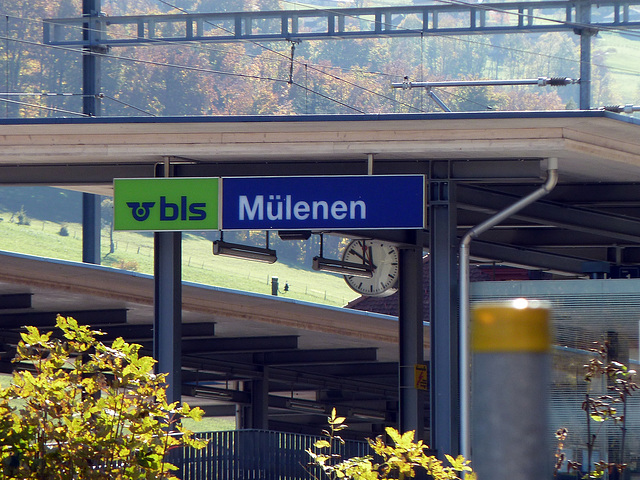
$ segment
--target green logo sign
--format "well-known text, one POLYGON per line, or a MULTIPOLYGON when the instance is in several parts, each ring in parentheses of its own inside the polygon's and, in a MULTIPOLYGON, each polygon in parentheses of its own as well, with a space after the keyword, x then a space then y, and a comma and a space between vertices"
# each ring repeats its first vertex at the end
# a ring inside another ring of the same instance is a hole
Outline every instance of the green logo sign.
POLYGON ((114 229, 134 231, 177 231, 200 230, 218 230, 219 178, 150 178, 148 179, 114 179, 114 229))

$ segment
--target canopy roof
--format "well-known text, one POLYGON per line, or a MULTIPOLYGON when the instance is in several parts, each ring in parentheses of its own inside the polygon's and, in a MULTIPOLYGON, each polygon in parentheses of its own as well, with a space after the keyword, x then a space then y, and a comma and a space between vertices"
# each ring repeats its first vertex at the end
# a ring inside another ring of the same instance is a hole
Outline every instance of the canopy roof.
MULTIPOLYGON (((583 265, 604 262, 622 276, 640 276, 640 127, 639 120, 603 111, 551 111, 348 116, 20 119, 0 120, 0 185, 51 185, 110 195, 113 178, 154 177, 157 164, 170 161, 175 176, 365 175, 371 167, 374 174, 417 173, 426 175, 432 188, 438 182, 455 182, 458 235, 530 192, 544 180, 547 158, 558 158, 560 184, 547 196, 471 243, 473 259, 575 276, 591 273, 583 265)), ((233 406, 210 399, 218 394, 236 403, 248 402, 247 393, 225 388, 232 382, 262 376, 265 367, 270 367, 270 421, 274 429, 313 424, 308 415, 318 404, 303 404, 296 413, 281 392, 319 391, 327 405, 345 403, 374 416, 364 423, 392 421, 397 388, 397 323, 393 317, 365 314, 195 285, 185 285, 183 292, 184 343, 184 392, 192 393, 194 383, 209 384, 209 413, 233 413, 233 406), (372 420, 382 410, 387 418, 372 420)), ((0 342, 14 345, 18 326, 37 323, 47 314, 49 326, 55 313, 76 314, 150 347, 154 280, 148 277, 91 266, 6 254, 0 260, 0 320, 5 326, 0 342)), ((401 243, 416 241, 408 232, 353 232, 357 236, 376 236, 401 243)), ((424 235, 424 248, 429 248, 428 235, 424 235)), ((324 422, 324 412, 315 420, 324 422)))

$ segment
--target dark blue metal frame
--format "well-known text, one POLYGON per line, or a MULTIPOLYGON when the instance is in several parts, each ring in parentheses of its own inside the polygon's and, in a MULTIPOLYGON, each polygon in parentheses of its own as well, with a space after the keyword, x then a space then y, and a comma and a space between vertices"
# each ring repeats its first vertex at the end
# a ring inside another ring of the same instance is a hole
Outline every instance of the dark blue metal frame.
MULTIPOLYGON (((98 39, 96 44, 114 47, 170 42, 197 42, 224 43, 247 40, 259 41, 306 40, 437 35, 455 35, 563 31, 584 28, 585 10, 590 18, 594 8, 609 7, 614 15, 604 16, 597 22, 589 23, 590 28, 632 29, 640 27, 640 22, 630 20, 630 8, 640 4, 637 0, 621 2, 617 1, 597 2, 584 0, 580 2, 570 1, 536 1, 505 3, 472 4, 453 2, 449 4, 362 8, 313 9, 278 11, 211 13, 94 17, 95 29, 107 33, 103 39, 98 39), (511 24, 491 25, 486 14, 493 11, 510 13, 518 19, 511 24), (108 31, 110 26, 132 25, 138 29, 135 37, 113 34, 108 31), (466 23, 456 27, 440 27, 442 15, 455 15, 466 19, 466 23), (167 25, 181 33, 162 37, 156 26, 167 25), (401 23, 408 18, 418 24, 418 28, 404 28, 401 23), (252 27, 260 25, 259 33, 252 27), (550 21, 548 17, 561 17, 550 21)), ((44 26, 44 43, 62 46, 87 45, 87 39, 65 38, 65 33, 76 33, 83 20, 76 18, 45 19, 44 26)))

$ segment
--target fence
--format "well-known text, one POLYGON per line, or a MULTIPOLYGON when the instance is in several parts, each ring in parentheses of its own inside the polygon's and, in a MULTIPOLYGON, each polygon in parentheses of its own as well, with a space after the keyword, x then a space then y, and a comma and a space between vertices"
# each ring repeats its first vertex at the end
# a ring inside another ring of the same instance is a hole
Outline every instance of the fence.
MULTIPOLYGON (((308 471, 309 457, 305 450, 313 448, 313 444, 321 438, 316 436, 258 430, 238 430, 201 433, 197 435, 210 441, 204 449, 198 450, 189 448, 185 449, 183 461, 183 480, 308 480, 311 476, 308 471)), ((371 452, 366 441, 347 441, 333 450, 344 458, 367 455, 371 452)), ((317 477, 319 472, 315 472, 317 477)))

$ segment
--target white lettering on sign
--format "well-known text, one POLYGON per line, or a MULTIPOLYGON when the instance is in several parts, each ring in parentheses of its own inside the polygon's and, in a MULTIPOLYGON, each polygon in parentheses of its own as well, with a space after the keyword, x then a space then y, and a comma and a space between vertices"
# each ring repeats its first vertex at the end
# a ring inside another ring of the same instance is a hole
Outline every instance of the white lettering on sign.
POLYGON ((256 195, 251 203, 248 196, 243 195, 239 196, 239 220, 257 220, 261 221, 265 219, 265 212, 267 220, 298 220, 303 221, 309 219, 315 220, 320 219, 326 220, 330 217, 336 220, 347 220, 366 219, 366 204, 363 200, 352 201, 337 200, 332 203, 322 200, 315 200, 310 203, 306 201, 294 201, 291 195, 268 195, 265 202, 265 195, 256 195))

